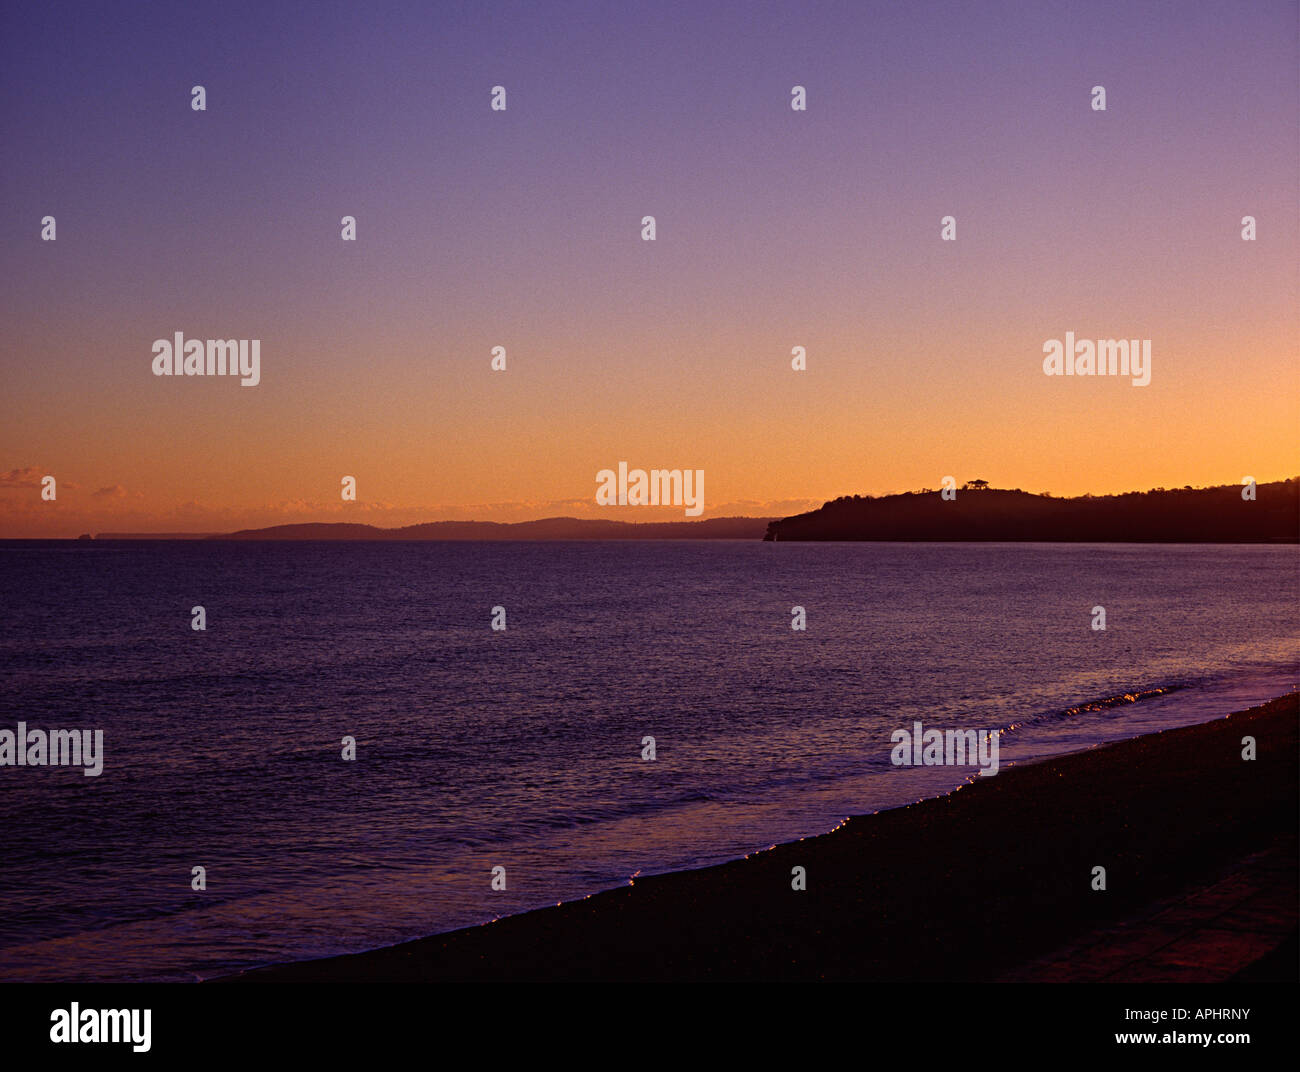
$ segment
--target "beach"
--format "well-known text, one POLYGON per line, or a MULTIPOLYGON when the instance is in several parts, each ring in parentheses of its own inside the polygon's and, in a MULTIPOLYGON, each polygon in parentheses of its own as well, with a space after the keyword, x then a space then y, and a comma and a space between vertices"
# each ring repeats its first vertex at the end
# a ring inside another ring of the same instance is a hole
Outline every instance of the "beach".
POLYGON ((713 867, 634 879, 633 884, 578 900, 374 951, 249 971, 220 981, 307 982, 550 980, 1192 981, 1295 981, 1298 695, 1294 694, 1207 723, 1155 733, 978 778, 946 796, 847 820, 834 830, 713 867), (804 868, 806 889, 793 889, 794 868, 804 868), (1243 759, 1245 737, 1255 740, 1256 759, 1243 759))

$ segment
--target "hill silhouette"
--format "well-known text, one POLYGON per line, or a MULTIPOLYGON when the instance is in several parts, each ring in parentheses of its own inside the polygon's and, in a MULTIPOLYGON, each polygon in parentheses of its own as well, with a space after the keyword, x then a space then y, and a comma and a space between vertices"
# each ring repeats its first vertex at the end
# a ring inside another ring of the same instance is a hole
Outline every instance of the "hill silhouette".
POLYGON ((1021 491, 971 487, 959 489, 954 500, 944 501, 938 491, 911 492, 880 497, 847 495, 824 504, 820 509, 770 522, 765 541, 805 540, 1160 542, 1300 543, 1300 478, 1257 485, 1255 501, 1244 501, 1240 484, 1197 489, 1160 489, 1116 495, 1063 498, 1021 491))
POLYGON ((441 521, 388 529, 365 524, 345 523, 305 523, 246 530, 210 537, 223 540, 356 540, 389 541, 474 540, 743 539, 759 540, 771 518, 732 517, 676 522, 629 522, 593 519, 551 518, 515 523, 468 521, 441 521))

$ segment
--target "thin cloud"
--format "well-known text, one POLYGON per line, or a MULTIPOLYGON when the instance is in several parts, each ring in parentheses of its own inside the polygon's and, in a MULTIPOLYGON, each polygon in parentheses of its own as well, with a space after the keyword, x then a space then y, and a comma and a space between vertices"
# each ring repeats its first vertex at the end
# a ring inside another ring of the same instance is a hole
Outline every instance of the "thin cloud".
POLYGON ((40 487, 41 478, 47 474, 42 469, 31 467, 27 467, 20 469, 12 469, 6 473, 0 474, 0 487, 17 488, 35 488, 40 487))

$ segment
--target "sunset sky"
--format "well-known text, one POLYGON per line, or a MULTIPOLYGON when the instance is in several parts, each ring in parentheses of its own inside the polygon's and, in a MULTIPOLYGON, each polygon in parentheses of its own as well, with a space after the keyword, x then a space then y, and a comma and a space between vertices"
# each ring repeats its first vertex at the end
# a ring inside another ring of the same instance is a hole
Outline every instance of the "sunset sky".
POLYGON ((561 514, 634 520, 682 519, 682 509, 597 508, 596 471, 629 465, 705 470, 705 516, 790 514, 838 496, 938 487, 943 475, 1062 495, 1284 479, 1300 472, 1297 4, 1203 5, 1123 2, 1093 4, 644 4, 210 4, 106 7, 50 3, 0 15, 0 537, 65 536, 104 531, 212 531, 304 520, 359 520, 387 526, 452 517, 510 521, 561 514), (261 339, 261 383, 153 376, 151 343, 180 331, 188 338, 261 339), (1044 376, 1043 342, 1065 335, 1152 339, 1152 381, 1044 376), (359 502, 340 502, 341 476, 357 477, 359 502), (58 479, 58 502, 41 502, 39 478, 58 479), (342 216, 357 217, 358 242, 340 241, 342 216), (809 370, 790 370, 791 347, 807 347, 809 370), (940 241, 942 216, 957 217, 957 242, 940 241), (1242 216, 1257 217, 1258 241, 1241 241, 1242 216), (642 216, 657 217, 657 241, 640 240, 642 216), (807 112, 789 108, 795 84, 807 86, 807 112), (206 87, 207 111, 190 110, 191 86, 206 87), (492 86, 507 88, 507 111, 489 109, 492 86), (488 368, 496 345, 508 349, 507 372, 488 368), (57 217, 57 241, 40 240, 43 216, 57 217), (1090 109, 1092 86, 1106 87, 1107 111, 1090 109))

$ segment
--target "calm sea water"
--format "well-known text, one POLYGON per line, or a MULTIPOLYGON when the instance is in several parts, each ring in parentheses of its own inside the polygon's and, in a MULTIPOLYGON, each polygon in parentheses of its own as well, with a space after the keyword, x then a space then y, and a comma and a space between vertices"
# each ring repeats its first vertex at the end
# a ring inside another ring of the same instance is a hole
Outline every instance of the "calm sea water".
POLYGON ((891 767, 889 734, 918 720, 930 728, 1002 728, 1002 766, 1224 714, 1295 688, 1299 661, 1300 554, 1295 547, 687 543, 677 542, 339 544, 29 542, 0 545, 0 727, 103 729, 105 773, 89 779, 76 769, 0 767, 0 979, 196 979, 252 966, 386 945, 626 883, 632 876, 712 863, 833 827, 842 819, 952 789, 972 770, 891 767), (493 606, 507 607, 507 631, 489 629, 493 606), (192 606, 206 607, 207 632, 190 629, 192 606), (790 630, 794 605, 807 608, 807 632, 790 630), (357 762, 340 759, 343 736, 357 739, 357 762), (1107 631, 1090 629, 1094 604, 1106 607, 1107 631), (206 868, 207 891, 191 891, 192 867, 206 868), (506 867, 507 890, 489 888, 494 866, 506 867), (645 735, 656 738, 657 761, 640 759, 645 735))

